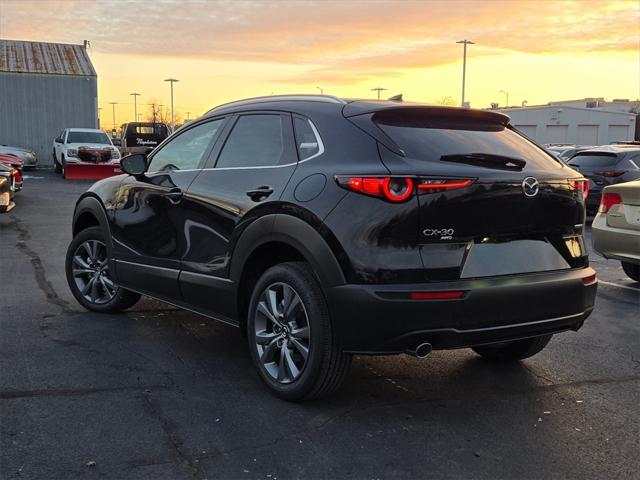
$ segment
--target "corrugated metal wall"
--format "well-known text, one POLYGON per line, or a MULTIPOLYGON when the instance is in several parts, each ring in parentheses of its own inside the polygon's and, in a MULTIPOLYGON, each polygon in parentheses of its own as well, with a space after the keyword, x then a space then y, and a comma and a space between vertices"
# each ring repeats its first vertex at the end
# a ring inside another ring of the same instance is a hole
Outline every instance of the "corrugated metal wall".
POLYGON ((35 74, 21 74, 0 72, 0 144, 27 148, 36 152, 40 165, 52 165, 52 142, 63 128, 71 127, 90 128, 97 128, 97 78, 90 76, 78 76, 35 74))

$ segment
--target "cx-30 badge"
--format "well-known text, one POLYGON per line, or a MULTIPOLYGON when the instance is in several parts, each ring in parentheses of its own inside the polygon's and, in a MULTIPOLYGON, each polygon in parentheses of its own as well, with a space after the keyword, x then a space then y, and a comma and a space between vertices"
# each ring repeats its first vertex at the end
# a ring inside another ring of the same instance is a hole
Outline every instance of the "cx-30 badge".
POLYGON ((539 191, 539 182, 536 178, 532 177, 526 177, 522 183, 522 188, 525 196, 529 197, 533 197, 537 195, 539 191))

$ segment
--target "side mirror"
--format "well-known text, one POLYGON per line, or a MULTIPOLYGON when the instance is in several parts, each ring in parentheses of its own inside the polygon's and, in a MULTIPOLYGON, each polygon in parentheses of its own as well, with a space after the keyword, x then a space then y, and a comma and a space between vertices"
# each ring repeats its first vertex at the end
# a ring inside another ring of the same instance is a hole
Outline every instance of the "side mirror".
POLYGON ((147 167, 147 159, 146 155, 142 154, 133 154, 125 157, 121 159, 121 169, 126 173, 135 176, 139 176, 143 175, 146 171, 147 167))
POLYGON ((54 139, 55 143, 59 143, 59 144, 63 143, 62 140, 62 138, 60 137, 58 137, 54 139))

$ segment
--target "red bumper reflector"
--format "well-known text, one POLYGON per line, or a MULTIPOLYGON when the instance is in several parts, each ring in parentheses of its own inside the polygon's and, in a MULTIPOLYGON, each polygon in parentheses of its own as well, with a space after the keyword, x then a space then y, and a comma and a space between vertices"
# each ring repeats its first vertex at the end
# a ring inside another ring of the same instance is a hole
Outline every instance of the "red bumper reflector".
POLYGON ((595 274, 582 278, 582 284, 586 286, 594 284, 597 281, 596 274, 595 274))
POLYGON ((438 292, 414 292, 410 293, 410 298, 413 300, 424 300, 447 299, 458 299, 463 297, 464 293, 463 291, 440 291, 438 292))

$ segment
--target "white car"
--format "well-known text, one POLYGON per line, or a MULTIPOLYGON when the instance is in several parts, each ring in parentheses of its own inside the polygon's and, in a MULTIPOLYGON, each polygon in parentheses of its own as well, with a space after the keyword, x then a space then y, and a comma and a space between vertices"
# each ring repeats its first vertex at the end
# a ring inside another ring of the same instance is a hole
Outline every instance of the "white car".
POLYGON ((111 164, 118 165, 120 162, 120 152, 112 143, 110 137, 103 131, 98 129, 68 128, 61 131, 60 135, 54 140, 53 147, 53 156, 54 166, 56 173, 64 173, 66 164, 73 163, 88 163, 111 164))

